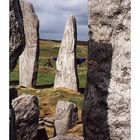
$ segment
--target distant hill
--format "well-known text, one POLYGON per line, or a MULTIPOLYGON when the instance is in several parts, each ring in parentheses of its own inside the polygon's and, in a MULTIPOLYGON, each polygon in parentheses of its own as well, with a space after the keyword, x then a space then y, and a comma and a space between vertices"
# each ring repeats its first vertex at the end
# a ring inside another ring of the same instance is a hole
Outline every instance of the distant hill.
MULTIPOLYGON (((77 41, 77 44, 80 45, 88 45, 88 41, 77 41)), ((61 41, 62 40, 57 40, 45 39, 41 39, 39 40, 46 41, 50 41, 55 42, 58 43, 56 42, 60 43, 61 41)))

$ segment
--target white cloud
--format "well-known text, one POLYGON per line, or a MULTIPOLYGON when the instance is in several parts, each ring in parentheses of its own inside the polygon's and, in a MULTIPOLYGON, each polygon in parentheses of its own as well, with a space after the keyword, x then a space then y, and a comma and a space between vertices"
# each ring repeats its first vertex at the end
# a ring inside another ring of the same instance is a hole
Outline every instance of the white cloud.
POLYGON ((38 15, 40 22, 40 34, 41 38, 46 38, 61 39, 63 35, 65 24, 67 19, 69 15, 73 15, 76 17, 77 21, 78 37, 81 41, 81 39, 87 40, 88 38, 88 30, 87 26, 88 22, 87 9, 87 0, 47 0, 27 0, 32 3, 36 12, 37 16, 38 15), (46 36, 45 34, 46 32, 46 36))

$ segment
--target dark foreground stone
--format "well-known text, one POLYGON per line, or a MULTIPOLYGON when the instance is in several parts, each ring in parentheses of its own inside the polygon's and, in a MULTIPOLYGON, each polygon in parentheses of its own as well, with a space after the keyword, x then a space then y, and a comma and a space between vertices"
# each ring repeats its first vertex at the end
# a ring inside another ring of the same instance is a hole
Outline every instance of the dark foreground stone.
POLYGON ((9 43, 10 63, 10 71, 12 71, 15 67, 17 63, 18 58, 22 53, 24 49, 25 45, 25 42, 24 27, 22 13, 19 2, 19 0, 10 0, 10 13, 9 11, 10 17, 10 32, 9 43))
POLYGON ((12 101, 12 105, 14 109, 15 113, 16 123, 17 135, 17 139, 20 140, 32 140, 36 139, 37 135, 38 124, 39 118, 39 113, 38 98, 36 96, 30 95, 22 95, 18 97, 12 101))
POLYGON ((83 109, 84 136, 85 140, 130 140, 130 87, 130 78, 131 64, 130 31, 130 26, 131 14, 130 16, 131 5, 130 0, 120 0, 122 1, 114 0, 88 0, 89 22, 89 32, 90 38, 88 48, 88 67, 87 90, 85 94, 83 109))

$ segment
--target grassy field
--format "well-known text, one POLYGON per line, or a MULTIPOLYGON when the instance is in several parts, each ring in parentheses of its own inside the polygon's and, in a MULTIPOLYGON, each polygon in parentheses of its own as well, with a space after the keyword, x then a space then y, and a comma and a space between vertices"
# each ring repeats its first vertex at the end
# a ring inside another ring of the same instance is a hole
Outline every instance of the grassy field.
MULTIPOLYGON (((59 42, 49 41, 44 41, 40 40, 40 51, 39 64, 39 68, 37 81, 37 85, 52 85, 54 83, 55 73, 55 60, 54 62, 51 58, 58 55, 60 44, 59 42), (51 62, 53 66, 53 68, 47 67, 49 66, 43 66, 46 64, 48 59, 51 59, 51 62)), ((86 84, 87 65, 87 64, 85 61, 81 66, 77 66, 78 68, 79 86, 80 88, 84 88, 86 84)), ((83 45, 77 45, 77 57, 82 57, 86 58, 87 56, 87 46, 83 45)), ((19 68, 18 63, 17 65, 13 72, 10 73, 10 81, 18 81, 19 79, 19 68)))

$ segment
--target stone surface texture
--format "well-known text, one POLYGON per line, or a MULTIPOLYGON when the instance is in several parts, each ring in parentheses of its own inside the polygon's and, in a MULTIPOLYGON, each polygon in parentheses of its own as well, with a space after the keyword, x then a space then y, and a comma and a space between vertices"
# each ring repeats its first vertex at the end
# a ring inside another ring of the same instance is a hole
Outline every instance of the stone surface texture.
POLYGON ((67 101, 58 101, 56 108, 55 117, 55 124, 54 122, 55 126, 56 134, 59 135, 65 135, 68 130, 75 126, 78 119, 78 110, 75 104, 67 101))
POLYGON ((89 22, 89 37, 90 35, 88 50, 89 48, 88 61, 88 82, 84 100, 83 111, 84 136, 85 140, 130 140, 130 88, 130 73, 131 69, 130 67, 131 63, 130 59, 131 55, 130 40, 130 25, 131 15, 130 13, 131 9, 131 5, 130 0, 94 0, 88 0, 89 22))
POLYGON ((84 138, 80 136, 70 136, 66 135, 68 136, 57 136, 53 138, 49 139, 50 140, 84 140, 84 138))
POLYGON ((10 10, 9 15, 10 13, 9 17, 10 15, 9 20, 10 20, 9 22, 10 26, 9 30, 10 28, 9 35, 10 33, 9 40, 9 48, 10 54, 9 52, 10 58, 9 57, 10 61, 10 71, 12 71, 15 67, 16 66, 19 55, 23 52, 25 46, 25 42, 24 27, 22 13, 19 2, 19 0, 10 0, 10 10))
POLYGON ((12 101, 12 105, 15 112, 16 123, 17 133, 17 140, 35 140, 37 137, 37 133, 39 117, 39 111, 38 102, 38 98, 36 96, 30 95, 22 95, 16 98, 12 101))
POLYGON ((20 81, 19 85, 25 87, 34 87, 36 84, 37 80, 37 76, 39 60, 39 21, 37 15, 36 15, 32 4, 27 2, 28 1, 20 1, 22 13, 23 13, 24 27, 25 34, 26 40, 26 45, 24 50, 22 54, 19 58, 19 71, 20 77, 19 81, 20 81))
POLYGON ((63 38, 61 44, 58 56, 58 58, 56 62, 56 73, 55 77, 54 88, 57 88, 62 87, 72 89, 77 91, 78 85, 77 69, 76 64, 76 49, 77 33, 76 20, 74 16, 69 16, 66 24, 63 38))

